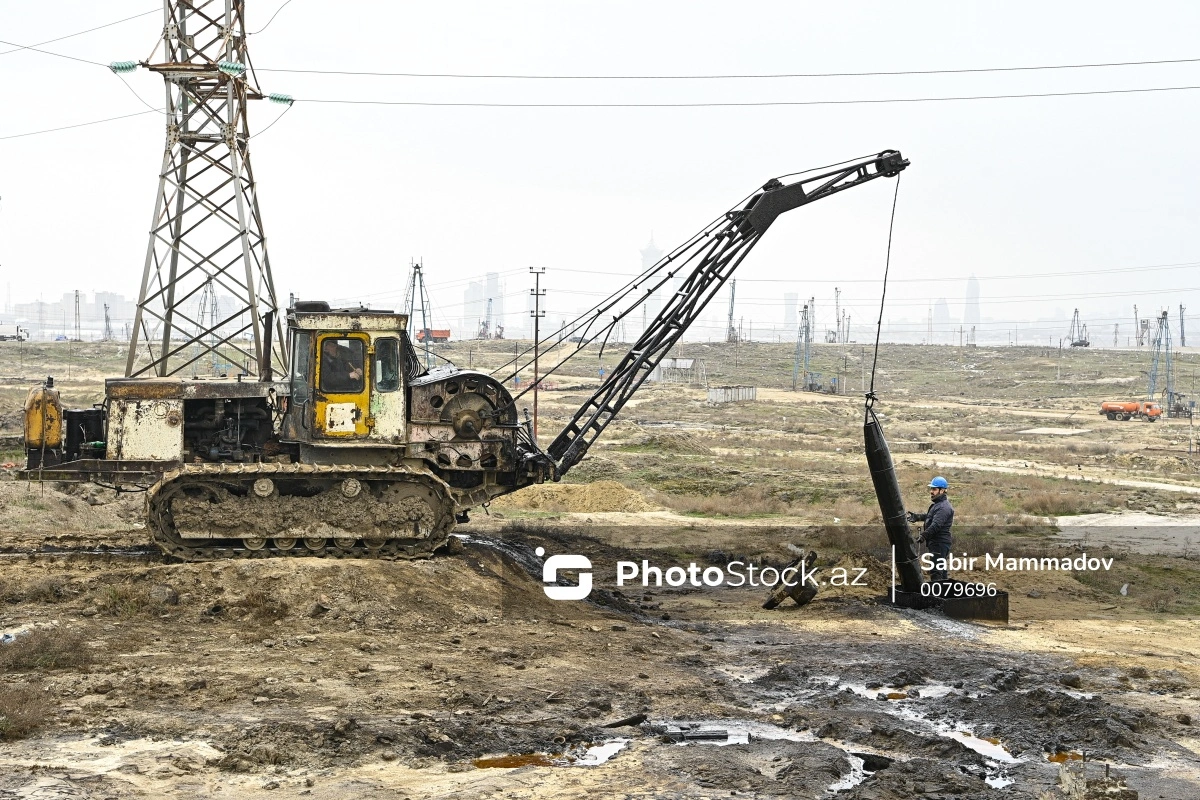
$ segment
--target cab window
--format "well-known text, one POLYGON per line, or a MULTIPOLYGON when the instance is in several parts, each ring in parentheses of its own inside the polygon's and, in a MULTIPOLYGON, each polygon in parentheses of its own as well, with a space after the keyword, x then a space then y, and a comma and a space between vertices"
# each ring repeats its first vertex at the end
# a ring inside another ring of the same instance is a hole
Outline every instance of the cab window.
POLYGON ((297 331, 294 336, 292 353, 291 396, 298 402, 305 402, 308 397, 308 390, 311 367, 311 334, 306 331, 297 331))
POLYGON ((374 373, 375 389, 382 392, 389 392, 397 390, 400 384, 399 376, 400 368, 400 353, 399 340, 395 338, 383 338, 375 341, 375 362, 374 373))
POLYGON ((364 374, 364 342, 360 339, 325 337, 321 342, 319 371, 320 377, 320 388, 322 392, 337 394, 354 394, 361 393, 365 387, 364 374))

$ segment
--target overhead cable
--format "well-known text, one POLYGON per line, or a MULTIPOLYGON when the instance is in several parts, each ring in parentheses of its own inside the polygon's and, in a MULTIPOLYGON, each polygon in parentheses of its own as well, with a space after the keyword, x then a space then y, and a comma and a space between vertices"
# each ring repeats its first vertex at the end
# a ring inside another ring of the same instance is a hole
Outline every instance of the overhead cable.
POLYGON ((527 108, 695 108, 728 107, 819 106, 889 104, 1015 99, 1136 94, 1184 91, 1200 89, 1200 85, 1036 93, 864 99, 783 101, 757 101, 650 103, 623 102, 619 103, 535 103, 372 100, 359 100, 323 98, 298 98, 299 102, 331 104, 419 107, 527 108))
POLYGON ((915 70, 841 72, 740 74, 644 75, 583 75, 438 73, 365 71, 273 68, 259 71, 272 72, 378 77, 534 80, 731 80, 856 77, 962 74, 1084 69, 1195 63, 1200 62, 1200 58, 1047 65, 915 70))
POLYGON ((98 26, 62 36, 28 45, 13 45, 14 49, 4 51, 0 51, 0 56, 35 48, 47 44, 68 39, 135 19, 151 14, 160 12, 162 9, 157 7, 148 11, 98 26))

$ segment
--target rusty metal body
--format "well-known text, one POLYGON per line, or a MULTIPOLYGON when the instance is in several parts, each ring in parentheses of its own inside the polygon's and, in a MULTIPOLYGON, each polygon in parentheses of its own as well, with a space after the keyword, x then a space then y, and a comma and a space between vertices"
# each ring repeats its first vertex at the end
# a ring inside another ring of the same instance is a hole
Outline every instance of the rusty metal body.
MULTIPOLYGON (((66 453, 61 422, 22 474, 29 479, 88 481, 147 491, 149 528, 157 544, 169 555, 191 559, 250 554, 426 556, 445 544, 455 521, 465 510, 539 479, 518 456, 521 430, 510 394, 498 381, 483 373, 446 368, 423 373, 407 338, 407 315, 361 309, 331 310, 324 303, 306 303, 288 313, 291 373, 282 381, 169 377, 108 379, 103 406, 66 415, 90 413, 101 421, 102 458, 66 453)), ((30 394, 30 415, 62 418, 55 389, 37 386, 30 394)), ((30 438, 50 428, 27 425, 30 438)))

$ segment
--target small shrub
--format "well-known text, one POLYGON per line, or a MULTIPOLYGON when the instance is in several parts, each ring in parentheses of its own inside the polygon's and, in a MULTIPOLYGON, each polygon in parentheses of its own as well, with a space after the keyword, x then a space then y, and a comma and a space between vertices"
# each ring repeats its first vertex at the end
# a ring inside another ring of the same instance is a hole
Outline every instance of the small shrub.
POLYGON ((1169 611, 1175 598, 1173 592, 1163 591, 1153 592, 1141 599, 1140 604, 1146 610, 1157 613, 1164 613, 1169 611))
POLYGON ((50 712, 50 704, 45 693, 27 684, 0 685, 0 740, 13 740, 22 738, 34 732, 43 725, 50 712))
POLYGON ((134 616, 146 608, 149 603, 145 592, 126 585, 106 586, 97 604, 100 611, 112 616, 127 617, 134 616))
POLYGON ((68 667, 85 667, 91 663, 91 652, 81 634, 70 630, 53 629, 49 630, 34 630, 19 636, 11 642, 0 646, 0 671, 20 671, 63 668, 68 667))

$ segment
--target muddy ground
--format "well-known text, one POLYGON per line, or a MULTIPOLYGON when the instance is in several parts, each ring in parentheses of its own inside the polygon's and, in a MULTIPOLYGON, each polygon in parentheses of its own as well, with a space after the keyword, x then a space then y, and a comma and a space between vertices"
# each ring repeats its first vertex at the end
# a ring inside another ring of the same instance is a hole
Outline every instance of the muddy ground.
MULTIPOLYGON (((464 553, 415 562, 320 559, 240 559, 204 564, 171 564, 136 552, 139 530, 72 537, 69 547, 113 547, 115 553, 20 554, 0 558, 0 629, 21 633, 2 649, 4 698, 42 707, 40 728, 0 747, 0 797, 237 797, 269 791, 284 797, 827 797, 862 798, 1061 797, 1060 771, 1071 766, 1098 780, 1107 768, 1144 798, 1195 798, 1200 774, 1191 717, 1200 716, 1200 669, 1190 648, 1200 634, 1192 622, 1132 616, 1085 620, 1097 599, 1064 593, 1060 602, 1076 604, 1078 620, 1039 619, 1036 600, 1017 595, 1010 625, 977 624, 879 605, 877 584, 861 590, 823 593, 809 607, 762 611, 763 590, 617 587, 603 577, 618 558, 677 563, 680 539, 633 526, 514 524, 488 520, 468 526, 464 553), (535 548, 590 556, 599 586, 588 601, 554 602, 543 594, 535 548), (718 741, 671 741, 664 733, 692 725, 728 733, 718 741)), ((94 513, 120 520, 138 501, 104 499, 94 513)), ((697 529, 686 534, 695 549, 727 540, 728 531, 697 529)), ((8 534, 10 552, 44 541, 45 533, 8 534)), ((761 532, 764 549, 788 531, 761 532)), ((729 555, 711 551, 702 566, 722 563, 729 555)), ((73 500, 51 489, 42 503, 73 500)), ((8 483, 5 499, 26 488, 8 483)))
MULTIPOLYGON (((919 506, 931 470, 949 476, 964 551, 1112 557, 1110 572, 1010 573, 998 579, 1010 593, 1009 623, 969 622, 882 605, 891 573, 861 453, 861 400, 785 391, 791 356, 788 346, 743 345, 733 370, 722 345, 694 345, 686 355, 707 357, 713 382, 757 384, 758 403, 712 407, 698 387, 648 386, 565 483, 504 499, 463 527, 464 552, 416 562, 295 558, 168 564, 148 550, 140 498, 101 489, 17 483, 0 467, 0 632, 14 637, 0 646, 0 798, 236 797, 523 798, 563 797, 1122 798, 1200 797, 1200 623, 1196 465, 1187 422, 1109 423, 1091 405, 1140 381, 1141 354, 886 347, 883 412, 906 496, 919 506), (616 561, 721 568, 738 559, 780 566, 794 557, 785 545, 818 550, 823 571, 865 569, 865 586, 825 586, 809 606, 762 610, 765 588, 614 585, 616 561), (552 601, 544 594, 538 549, 592 559, 595 585, 587 601, 552 601)), ((19 404, 33 379, 63 366, 49 345, 22 349, 0 381, 0 464, 19 461, 19 404)), ((59 380, 70 403, 91 403, 121 350, 91 344, 72 352, 71 378, 59 380)), ((581 399, 595 369, 587 367, 542 394, 543 427, 552 430, 581 399)), ((472 346, 476 367, 507 352, 472 346)))

